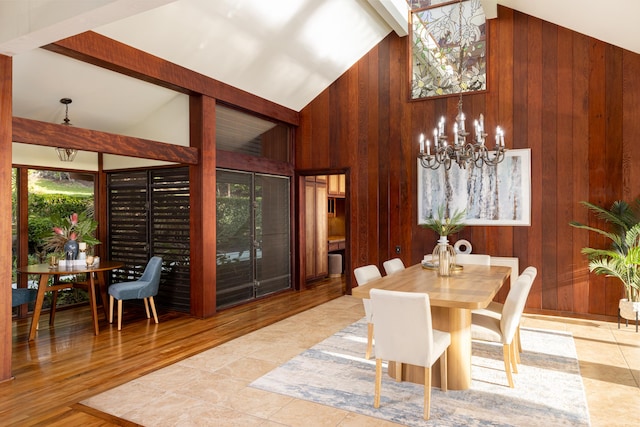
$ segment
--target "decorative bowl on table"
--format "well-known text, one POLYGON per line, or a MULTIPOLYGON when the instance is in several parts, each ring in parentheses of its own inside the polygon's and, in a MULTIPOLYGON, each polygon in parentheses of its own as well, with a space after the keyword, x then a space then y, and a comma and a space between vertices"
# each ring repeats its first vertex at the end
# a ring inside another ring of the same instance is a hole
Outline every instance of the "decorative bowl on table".
MULTIPOLYGON (((438 270, 439 268, 439 264, 436 260, 436 262, 428 261, 423 260, 421 263, 422 268, 430 270, 438 270)), ((451 271, 459 271, 463 270, 463 266, 459 264, 452 264, 450 267, 451 271)))

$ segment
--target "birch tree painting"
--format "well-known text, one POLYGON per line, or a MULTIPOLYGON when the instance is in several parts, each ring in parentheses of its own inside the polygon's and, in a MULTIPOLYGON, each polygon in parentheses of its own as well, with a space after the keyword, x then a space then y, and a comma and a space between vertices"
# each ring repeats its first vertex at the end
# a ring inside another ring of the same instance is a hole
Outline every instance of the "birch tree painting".
POLYGON ((530 149, 519 149, 506 151, 505 160, 496 166, 483 165, 479 167, 473 164, 463 169, 454 163, 448 171, 443 167, 433 170, 423 168, 418 160, 418 220, 420 224, 437 214, 438 208, 444 204, 446 215, 450 215, 457 210, 466 210, 466 225, 530 225, 530 149))

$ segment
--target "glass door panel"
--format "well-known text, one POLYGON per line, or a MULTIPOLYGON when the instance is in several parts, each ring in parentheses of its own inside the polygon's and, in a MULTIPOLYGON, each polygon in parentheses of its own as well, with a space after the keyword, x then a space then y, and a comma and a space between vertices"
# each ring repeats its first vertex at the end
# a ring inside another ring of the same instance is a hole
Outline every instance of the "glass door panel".
POLYGON ((253 257, 253 237, 251 233, 253 229, 252 206, 252 173, 217 170, 216 196, 217 234, 217 278, 217 308, 249 300, 254 298, 253 257))
POLYGON ((281 290, 290 288, 291 284, 290 276, 290 234, 289 197, 289 178, 256 174, 255 180, 256 184, 255 189, 256 196, 255 201, 256 265, 256 296, 261 296, 281 290))
POLYGON ((233 305, 291 287, 290 258, 290 205, 289 200, 290 178, 218 169, 217 177, 217 308, 233 305))

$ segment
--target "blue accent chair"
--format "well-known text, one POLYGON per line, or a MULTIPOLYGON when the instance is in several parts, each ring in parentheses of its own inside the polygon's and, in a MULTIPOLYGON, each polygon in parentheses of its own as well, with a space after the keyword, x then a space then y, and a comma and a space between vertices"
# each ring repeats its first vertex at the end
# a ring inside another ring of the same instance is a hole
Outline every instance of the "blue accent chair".
POLYGON ((128 282, 124 282, 111 285, 108 290, 110 296, 109 309, 109 322, 113 324, 113 313, 114 299, 118 300, 118 330, 121 330, 122 320, 122 300, 143 299, 145 306, 147 318, 150 318, 149 305, 150 303, 155 322, 158 323, 158 319, 154 301, 154 297, 158 292, 161 274, 162 262, 162 257, 154 256, 149 261, 142 275, 139 280, 128 282))
POLYGON ((14 307, 31 302, 35 302, 37 294, 37 289, 21 288, 16 289, 12 288, 12 307, 14 307))

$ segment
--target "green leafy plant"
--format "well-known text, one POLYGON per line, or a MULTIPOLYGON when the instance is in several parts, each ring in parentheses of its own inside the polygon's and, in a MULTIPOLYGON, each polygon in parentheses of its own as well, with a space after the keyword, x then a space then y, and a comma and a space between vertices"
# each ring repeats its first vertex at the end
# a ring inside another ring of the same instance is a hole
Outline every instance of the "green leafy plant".
POLYGON ((440 206, 437 212, 437 216, 434 216, 427 218, 425 223, 420 226, 430 229, 442 236, 446 236, 461 231, 465 226, 464 220, 466 215, 466 210, 456 210, 451 217, 445 216, 445 206, 440 206))
POLYGON ((594 232, 608 239, 611 243, 609 248, 595 248, 585 247, 580 251, 589 258, 589 268, 591 272, 617 278, 622 282, 628 301, 640 301, 640 214, 640 199, 635 199, 633 206, 623 201, 615 201, 610 208, 606 209, 585 201, 580 202, 597 215, 597 217, 609 225, 610 230, 590 226, 574 221, 569 224, 574 227, 594 232))

